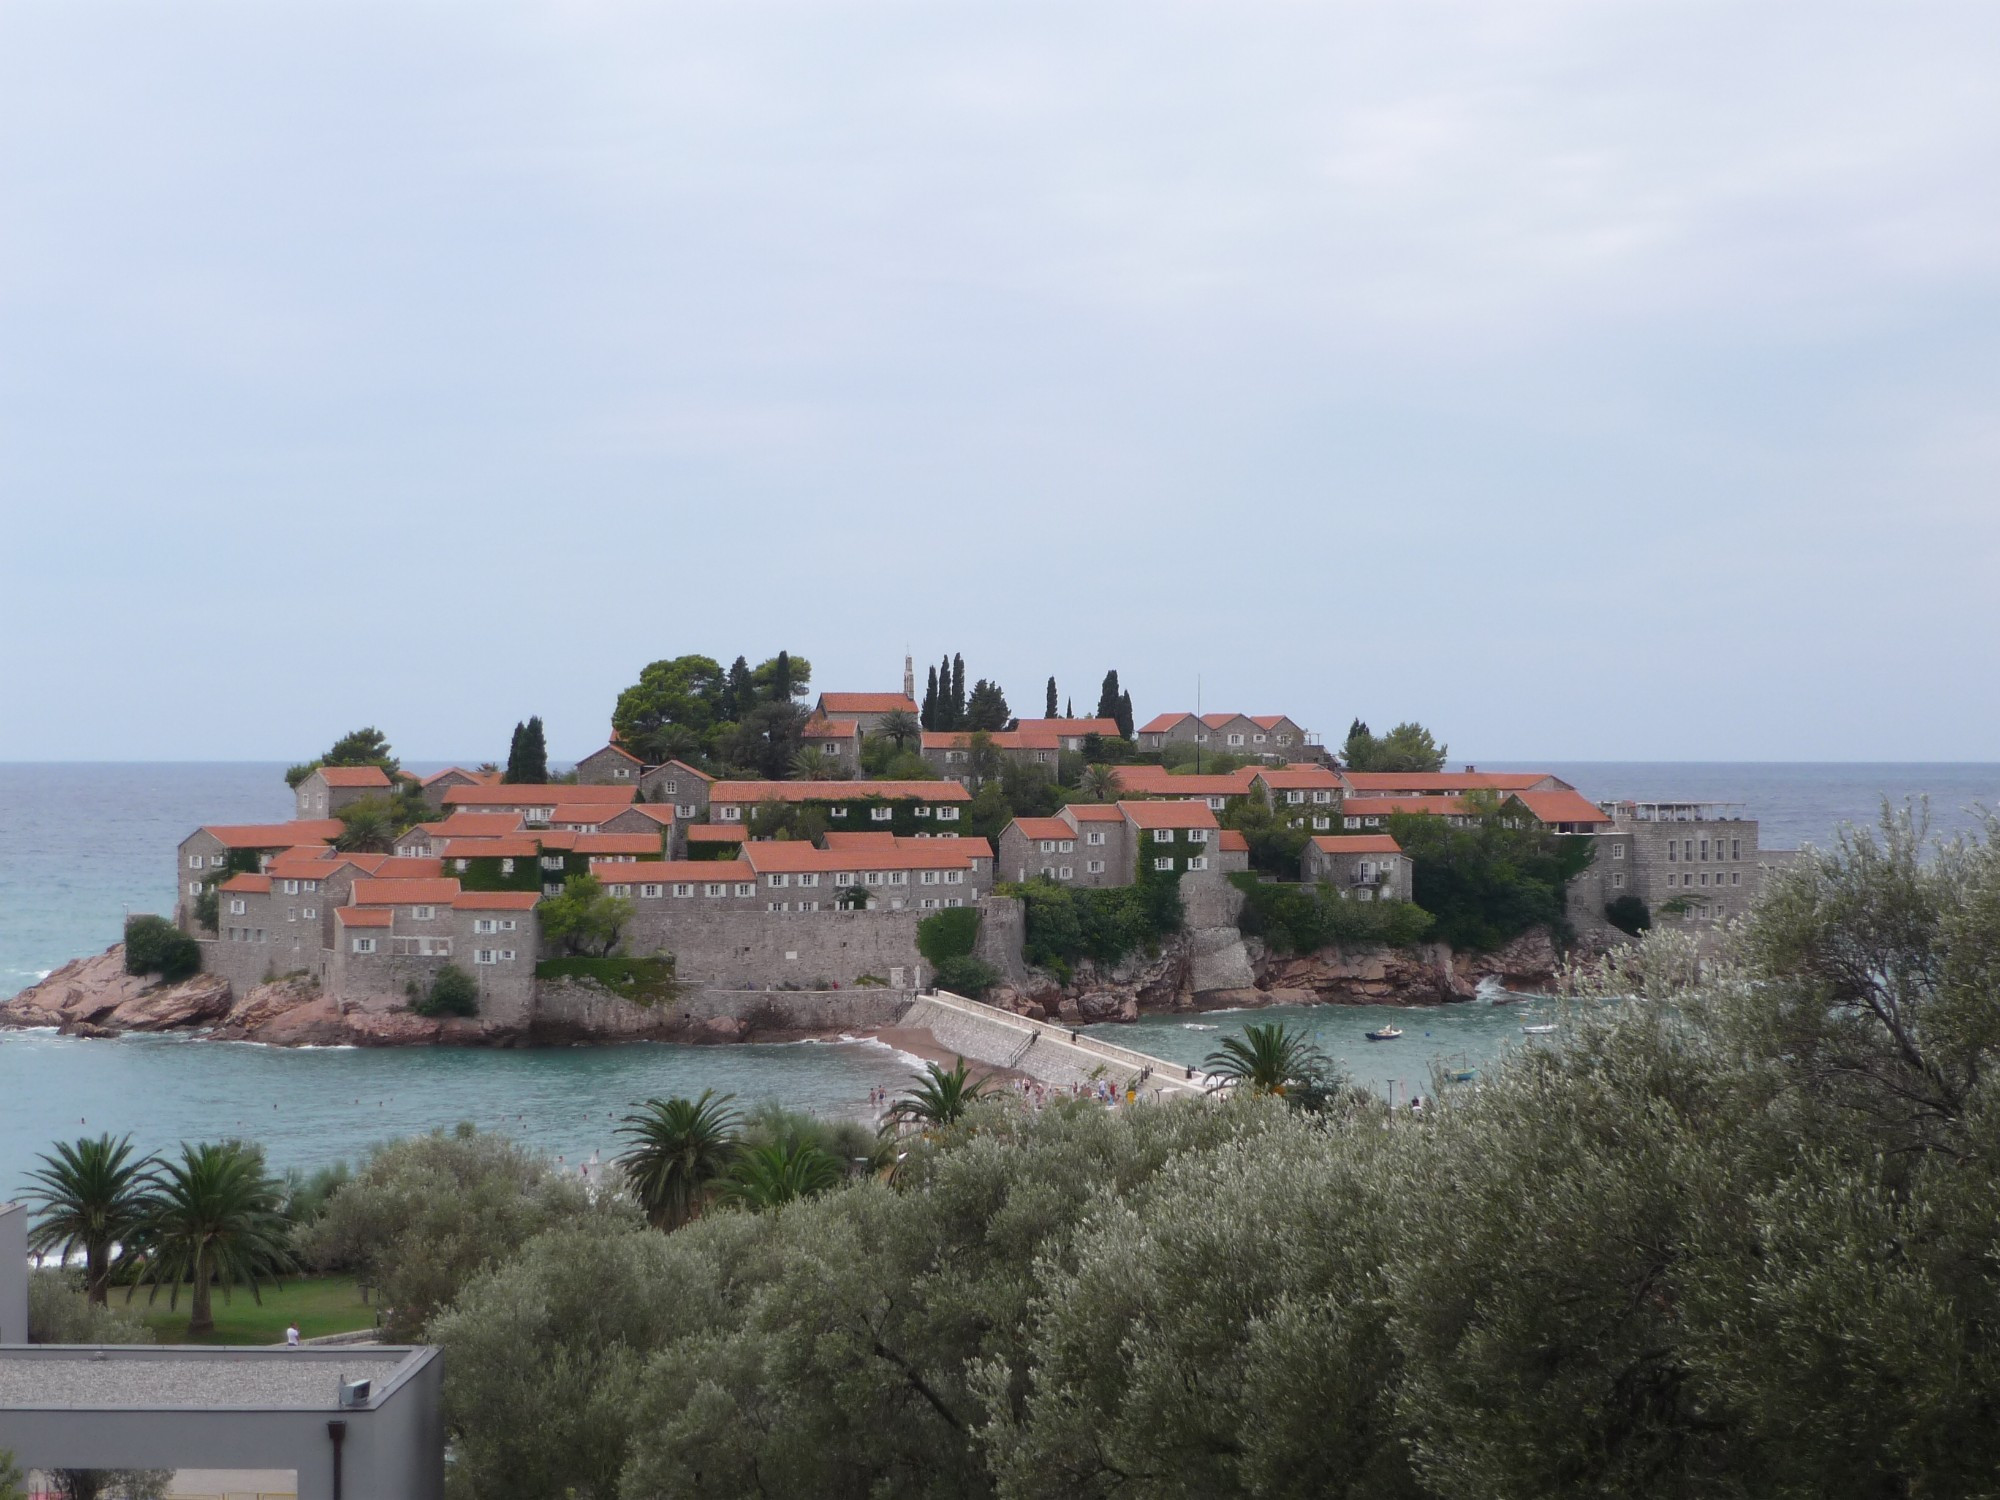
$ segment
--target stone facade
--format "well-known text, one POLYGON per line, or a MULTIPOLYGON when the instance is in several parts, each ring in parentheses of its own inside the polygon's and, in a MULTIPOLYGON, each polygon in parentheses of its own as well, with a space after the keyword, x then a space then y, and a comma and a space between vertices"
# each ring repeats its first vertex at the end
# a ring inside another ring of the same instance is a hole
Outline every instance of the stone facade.
POLYGON ((639 788, 640 798, 647 803, 663 803, 673 807, 678 821, 684 824, 706 821, 709 817, 710 803, 709 789, 715 779, 681 762, 674 761, 647 769, 641 777, 639 788))
POLYGON ((640 759, 618 745, 609 744, 578 761, 576 767, 578 785, 595 785, 637 786, 645 769, 640 759))
POLYGON ((344 808, 371 797, 388 797, 393 789, 389 776, 378 767, 318 767, 301 780, 295 789, 295 817, 299 819, 321 819, 334 816, 344 808))
POLYGON ((920 988, 928 977, 916 943, 917 922, 930 913, 919 910, 825 910, 774 914, 753 903, 685 901, 635 902, 635 914, 623 937, 626 950, 637 955, 671 951, 679 978, 709 987, 769 986, 789 982, 808 987, 851 986, 866 976, 892 987, 920 988))
POLYGON ((1246 715, 1238 713, 1212 713, 1199 716, 1185 712, 1160 715, 1135 731, 1140 750, 1158 752, 1171 744, 1185 743, 1240 756, 1247 756, 1276 763, 1319 758, 1317 739, 1285 715, 1246 715))
POLYGON ((1360 900, 1413 900, 1413 862, 1401 852, 1394 839, 1386 835, 1364 836, 1316 836, 1307 843, 1301 859, 1301 879, 1308 884, 1328 883, 1344 897, 1360 900))

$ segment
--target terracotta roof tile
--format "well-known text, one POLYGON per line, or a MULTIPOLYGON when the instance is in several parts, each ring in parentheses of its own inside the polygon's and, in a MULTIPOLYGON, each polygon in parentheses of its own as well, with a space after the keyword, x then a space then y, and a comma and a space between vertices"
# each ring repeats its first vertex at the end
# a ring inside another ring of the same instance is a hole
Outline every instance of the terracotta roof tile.
POLYGON ((1080 822, 1123 822, 1123 815, 1116 804, 1070 803, 1062 810, 1080 822))
POLYGON ((220 889, 224 891, 268 894, 271 890, 272 878, 266 874, 238 873, 220 885, 220 889))
POLYGON ((387 907, 375 908, 361 908, 353 906, 334 907, 334 917, 343 927, 391 927, 393 923, 393 911, 387 907))
POLYGON ((743 843, 748 836, 746 827, 741 824, 726 825, 706 824, 691 824, 686 830, 687 841, 690 845, 735 843, 743 843))
POLYGON ((858 732, 858 722, 851 719, 838 720, 820 720, 809 722, 801 732, 803 738, 840 739, 853 738, 858 732))
POLYGON ((417 905, 451 906, 461 887, 456 879, 368 879, 358 879, 353 886, 352 903, 361 906, 384 906, 417 905))
POLYGON ((506 807, 571 805, 589 803, 617 806, 632 803, 636 794, 636 787, 558 784, 544 785, 501 784, 451 787, 444 795, 443 804, 449 808, 501 809, 506 807))
POLYGON ((1409 813, 1429 815, 1455 815, 1470 812, 1469 806, 1460 796, 1433 796, 1379 797, 1366 798, 1347 797, 1341 805, 1341 811, 1348 816, 1386 816, 1396 813, 1409 813))
POLYGON ((592 862, 591 874, 605 883, 716 882, 727 883, 754 881, 755 873, 747 863, 739 860, 665 861, 638 863, 622 863, 600 860, 592 862))
POLYGON ((901 693, 842 693, 828 692, 820 695, 819 706, 828 717, 844 714, 903 712, 918 714, 918 705, 910 698, 901 693))
POLYGON ((991 859, 991 850, 983 840, 925 840, 903 839, 894 847, 821 849, 800 841, 755 841, 744 844, 741 858, 759 873, 775 873, 942 869, 971 869, 974 859, 991 859))
POLYGON ((367 873, 379 878, 434 878, 442 875, 442 861, 437 857, 387 856, 375 856, 378 861, 367 873))
POLYGON ((1164 733, 1191 716, 1184 712, 1160 714, 1138 728, 1137 733, 1164 733))
POLYGON ((1219 826, 1213 812, 1203 802, 1160 800, 1156 801, 1122 801, 1117 804, 1124 817, 1136 827, 1149 830, 1163 828, 1215 828, 1219 826))
POLYGON ((447 840, 440 849, 441 859, 478 858, 537 858, 542 848, 534 836, 522 834, 495 838, 447 840))
POLYGON ((230 848, 255 849, 275 849, 323 843, 337 837, 346 827, 339 819, 297 820, 274 824, 230 825, 206 825, 201 829, 230 848))
POLYGON ((1432 772, 1378 772, 1348 771, 1343 773, 1356 793, 1412 794, 1453 793, 1477 789, 1501 791, 1527 790, 1551 778, 1547 773, 1432 772))
POLYGON ((1249 849, 1247 838, 1240 830, 1224 829, 1219 834, 1218 847, 1221 852, 1248 853, 1249 849))
POLYGON ((1374 853, 1398 854, 1402 852, 1398 843, 1392 836, 1386 834, 1315 836, 1311 844, 1328 855, 1354 855, 1374 853))
POLYGON ((1107 738, 1117 737, 1119 732, 1116 720, 1104 718, 1024 718, 1017 721, 1016 728, 1022 731, 1034 730, 1073 737, 1095 734, 1107 738))
POLYGON ((1255 767, 1245 767, 1223 775, 1175 774, 1160 766, 1121 766, 1116 768, 1118 789, 1126 794, 1178 798, 1192 798, 1247 795, 1252 789, 1252 780, 1259 772, 1255 767))
POLYGON ((1045 817, 1016 817, 1011 826, 1023 836, 1032 840, 1075 840, 1076 830, 1069 822, 1058 816, 1045 817))
POLYGON ((1345 789, 1347 784, 1340 773, 1325 767, 1289 766, 1266 769, 1255 772, 1255 777, 1274 790, 1310 789, 1340 791, 1345 789))
POLYGON ((324 766, 317 768, 316 773, 328 787, 349 788, 388 789, 391 784, 389 776, 380 766, 332 767, 324 766))
POLYGON ((661 841, 658 833, 586 833, 576 835, 573 847, 577 852, 597 855, 612 854, 657 855, 661 853, 661 841))
POLYGON ((643 764, 639 757, 633 754, 619 743, 609 743, 582 759, 587 760, 608 753, 632 762, 636 764, 643 764))
POLYGON ((420 825, 426 832, 443 837, 494 837, 513 833, 521 829, 522 821, 517 811, 488 813, 458 811, 441 821, 420 825))
POLYGON ((1515 792, 1508 801, 1521 803, 1542 822, 1547 824, 1560 823, 1608 824, 1613 821, 1609 814, 1578 792, 1572 791, 1515 792))

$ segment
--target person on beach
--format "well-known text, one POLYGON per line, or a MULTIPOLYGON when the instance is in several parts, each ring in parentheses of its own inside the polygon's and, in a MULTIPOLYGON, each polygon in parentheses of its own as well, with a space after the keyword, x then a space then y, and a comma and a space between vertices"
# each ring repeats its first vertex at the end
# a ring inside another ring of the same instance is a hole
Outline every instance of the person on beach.
POLYGON ((301 1335, 296 1323, 290 1323, 287 1328, 285 1334, 285 1343, 287 1348, 295 1350, 301 1348, 301 1335))

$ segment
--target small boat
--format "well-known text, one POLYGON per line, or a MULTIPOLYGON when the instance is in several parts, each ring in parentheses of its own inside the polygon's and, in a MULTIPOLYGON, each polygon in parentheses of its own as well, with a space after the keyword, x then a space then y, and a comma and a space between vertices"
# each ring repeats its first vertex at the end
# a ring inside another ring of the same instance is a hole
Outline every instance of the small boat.
POLYGON ((1465 1083, 1473 1081, 1476 1077, 1477 1070, 1469 1068, 1457 1071, 1449 1075, 1451 1081, 1458 1083, 1465 1083))
POLYGON ((1366 1039, 1372 1042, 1388 1041, 1398 1039, 1404 1035, 1403 1030, 1392 1025, 1366 1032, 1366 1039))
POLYGON ((1555 1033, 1559 1028, 1554 1024, 1539 1024, 1537 1025, 1525 1025, 1521 1028, 1524 1033, 1530 1035, 1543 1035, 1555 1033))

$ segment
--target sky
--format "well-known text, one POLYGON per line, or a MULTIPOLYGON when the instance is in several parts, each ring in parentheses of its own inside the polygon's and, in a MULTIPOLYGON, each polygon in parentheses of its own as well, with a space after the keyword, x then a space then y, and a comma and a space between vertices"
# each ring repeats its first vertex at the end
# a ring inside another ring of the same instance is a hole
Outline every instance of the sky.
POLYGON ((949 651, 1034 715, 1050 674, 1084 712, 1114 666, 1138 709, 1283 712, 1336 741, 1352 718, 1424 721, 1461 759, 2000 760, 2000 36, 1988 5, 1623 3, 954 3, 174 4, 12 0, 0 7, 0 662, 0 759, 302 759, 372 722, 411 760, 503 758, 513 723, 539 712, 559 760, 601 745, 617 692, 658 657, 805 654, 819 689, 884 690, 949 651))

